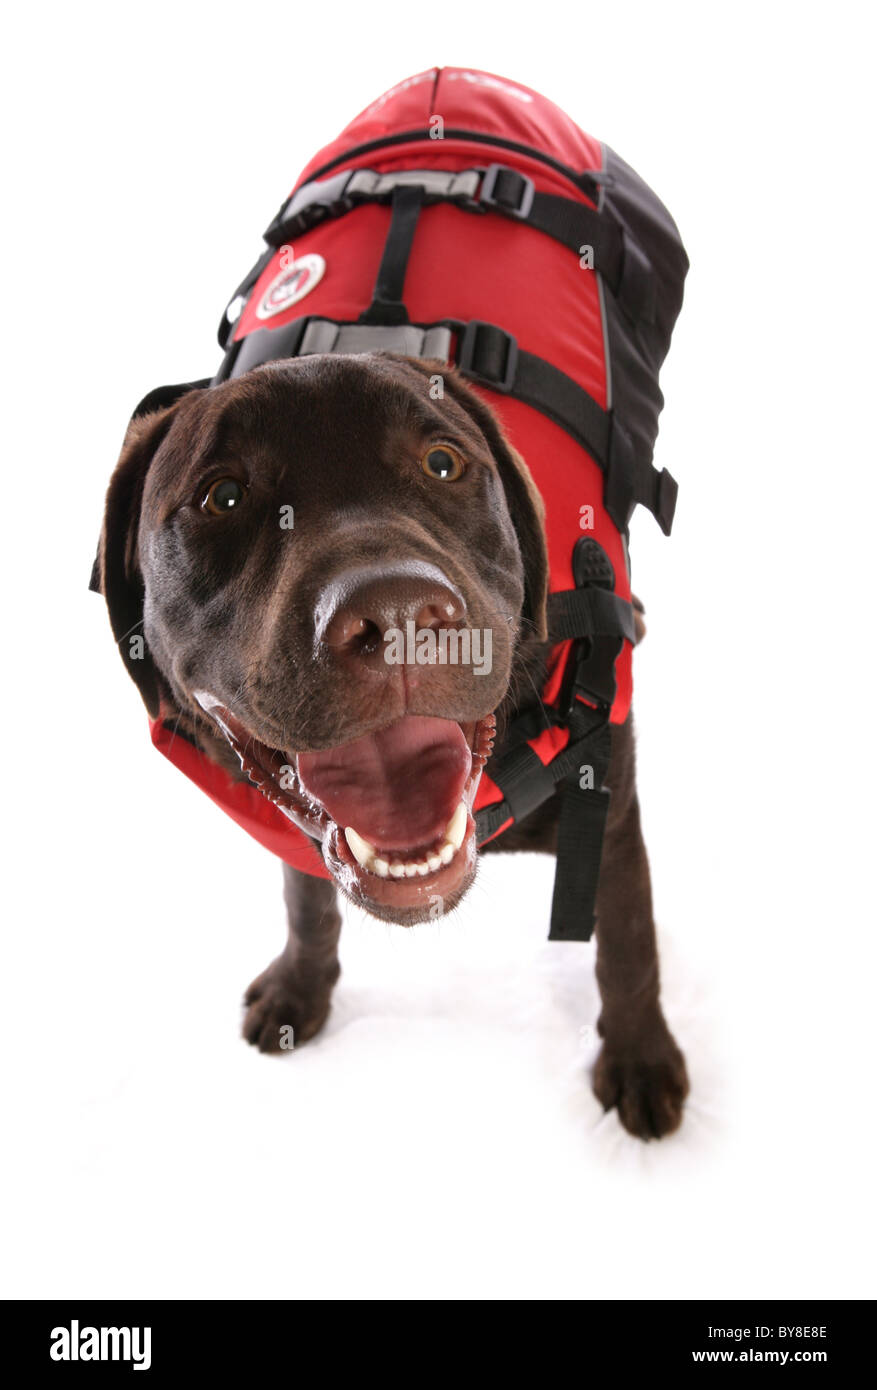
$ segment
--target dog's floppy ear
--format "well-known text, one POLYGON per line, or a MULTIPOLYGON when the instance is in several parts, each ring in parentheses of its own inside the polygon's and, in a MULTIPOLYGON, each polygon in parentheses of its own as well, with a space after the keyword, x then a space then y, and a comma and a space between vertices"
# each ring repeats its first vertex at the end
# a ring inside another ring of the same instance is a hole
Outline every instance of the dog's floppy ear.
POLYGON ((545 533, 545 513, 543 501, 524 459, 508 442, 494 413, 467 385, 455 369, 417 359, 405 359, 429 376, 441 375, 444 387, 472 418, 485 438, 498 467, 512 521, 516 531, 523 562, 525 581, 524 617, 530 621, 532 633, 541 640, 547 640, 547 600, 549 584, 548 554, 545 533))
POLYGON ((444 374, 445 386, 475 421, 487 441, 500 473, 511 518, 516 531, 523 561, 525 584, 524 616, 532 625, 532 632, 541 640, 547 640, 547 600, 549 585, 549 569, 545 527, 544 503, 524 459, 508 442, 494 413, 464 382, 457 371, 444 374))
POLYGON ((113 633, 126 668, 137 686, 151 717, 156 717, 159 711, 159 690, 158 677, 142 633, 144 588, 138 562, 138 533, 141 505, 146 477, 153 457, 169 431, 179 407, 177 402, 168 407, 148 414, 136 414, 129 425, 119 460, 109 485, 96 567, 98 586, 106 601, 113 633))

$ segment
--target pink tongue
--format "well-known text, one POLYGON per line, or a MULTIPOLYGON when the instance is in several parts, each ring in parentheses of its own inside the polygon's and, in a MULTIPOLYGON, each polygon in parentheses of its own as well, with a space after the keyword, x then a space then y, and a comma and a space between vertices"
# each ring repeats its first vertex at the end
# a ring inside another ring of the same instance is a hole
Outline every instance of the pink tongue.
POLYGON ((406 716, 380 732, 324 752, 299 754, 298 775, 305 789, 321 803, 331 818, 343 828, 349 826, 378 848, 404 850, 427 847, 441 835, 459 803, 471 769, 471 753, 462 730, 457 722, 429 717, 406 716))

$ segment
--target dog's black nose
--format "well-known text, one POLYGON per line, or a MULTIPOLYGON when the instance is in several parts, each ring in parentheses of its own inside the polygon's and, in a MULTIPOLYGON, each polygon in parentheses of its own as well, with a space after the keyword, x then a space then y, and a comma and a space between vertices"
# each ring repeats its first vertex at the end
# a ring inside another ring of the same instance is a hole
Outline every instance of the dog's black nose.
MULTIPOLYGON (((424 566, 422 573, 408 569, 378 573, 373 571, 349 573, 340 577, 323 593, 317 624, 317 641, 336 658, 376 664, 392 659, 398 661, 400 653, 413 652, 419 633, 466 626, 467 612, 464 598, 443 574, 433 566, 424 566)), ((414 660, 410 655, 402 660, 414 660)))

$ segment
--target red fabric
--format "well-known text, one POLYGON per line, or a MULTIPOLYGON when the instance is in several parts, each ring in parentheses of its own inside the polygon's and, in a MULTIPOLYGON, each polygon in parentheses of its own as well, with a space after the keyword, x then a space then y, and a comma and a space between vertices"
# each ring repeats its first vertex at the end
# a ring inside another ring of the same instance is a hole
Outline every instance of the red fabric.
POLYGON ((252 784, 236 781, 221 767, 206 757, 187 739, 175 734, 173 728, 159 719, 150 722, 151 738, 154 746, 176 767, 194 782, 225 812, 263 846, 286 862, 311 875, 330 878, 321 856, 310 840, 252 784))
POLYGON ((428 128, 430 116, 441 115, 446 128, 471 129, 532 146, 577 169, 601 167, 600 143, 580 130, 570 118, 550 100, 521 84, 475 69, 448 67, 430 69, 391 87, 349 123, 336 140, 319 152, 304 169, 298 184, 309 181, 317 171, 332 160, 343 156, 351 147, 403 131, 428 128))
MULTIPOLYGON (((520 348, 547 359, 574 379, 605 409, 607 392, 604 330, 596 273, 580 266, 574 253, 536 230, 496 214, 478 216, 441 202, 422 211, 407 268, 404 299, 412 323, 452 318, 493 321, 516 336, 520 348)), ((441 116, 446 130, 465 129, 527 144, 580 171, 602 167, 602 148, 554 104, 526 87, 476 70, 446 67, 420 73, 382 94, 307 165, 296 188, 335 159, 339 168, 367 167, 384 173, 397 168, 461 169, 498 162, 528 174, 538 190, 591 203, 575 185, 543 163, 512 151, 459 138, 421 139, 349 158, 345 153, 353 147, 400 132, 429 129, 430 117, 441 116)), ((510 442, 526 460, 545 503, 552 592, 573 588, 572 550, 584 533, 602 545, 614 568, 618 595, 631 598, 622 536, 603 508, 603 476, 597 464, 558 426, 527 404, 476 386, 498 417, 510 442)), ((276 330, 302 314, 354 321, 371 300, 391 215, 388 207, 368 205, 316 227, 294 240, 294 257, 317 252, 326 262, 325 274, 312 291, 267 322, 256 317, 256 307, 269 283, 289 262, 289 248, 279 250, 258 281, 237 326, 236 339, 260 329, 276 330)), ((255 788, 236 782, 159 723, 152 726, 155 745, 261 843, 297 868, 326 877, 321 858, 303 834, 255 788)), ((616 724, 626 719, 632 695, 631 648, 626 641, 616 664, 617 692, 610 719, 616 724)), ((531 744, 544 763, 568 742, 567 730, 550 729, 531 744)), ((569 643, 558 648, 544 695, 547 704, 557 697, 569 643)), ((501 799, 498 787, 484 774, 475 804, 478 810, 501 799)))

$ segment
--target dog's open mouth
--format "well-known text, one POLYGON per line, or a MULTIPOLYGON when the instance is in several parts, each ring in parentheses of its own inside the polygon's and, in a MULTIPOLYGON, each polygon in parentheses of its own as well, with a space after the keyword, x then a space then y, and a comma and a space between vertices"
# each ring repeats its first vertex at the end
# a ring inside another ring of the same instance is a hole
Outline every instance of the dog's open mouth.
POLYGON ((448 906, 469 883, 475 860, 475 830, 472 809, 482 771, 491 754, 495 730, 495 715, 465 723, 434 717, 407 715, 366 736, 324 751, 291 754, 259 742, 220 702, 202 690, 195 698, 229 741, 251 781, 304 832, 321 841, 327 868, 351 896, 385 915, 424 915, 424 909, 439 900, 448 906))

